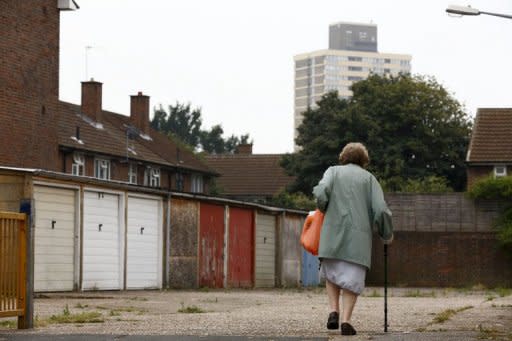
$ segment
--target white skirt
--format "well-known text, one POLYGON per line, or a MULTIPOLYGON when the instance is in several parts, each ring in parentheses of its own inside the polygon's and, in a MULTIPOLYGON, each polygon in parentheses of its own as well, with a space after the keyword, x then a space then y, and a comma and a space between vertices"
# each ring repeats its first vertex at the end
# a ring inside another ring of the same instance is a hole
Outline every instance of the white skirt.
POLYGON ((342 289, 348 290, 358 295, 361 294, 365 287, 366 267, 361 265, 337 259, 326 258, 322 258, 320 271, 322 278, 324 278, 330 282, 338 286, 342 289))

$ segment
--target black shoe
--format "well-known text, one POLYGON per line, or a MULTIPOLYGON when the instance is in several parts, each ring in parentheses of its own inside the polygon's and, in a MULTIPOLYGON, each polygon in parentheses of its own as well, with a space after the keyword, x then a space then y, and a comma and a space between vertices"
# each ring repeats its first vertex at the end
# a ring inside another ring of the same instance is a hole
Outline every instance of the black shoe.
POLYGON ((338 312, 334 311, 329 314, 329 315, 327 323, 327 329, 334 330, 339 328, 339 316, 338 312))
POLYGON ((356 331, 353 327, 353 326, 348 323, 342 323, 341 326, 341 335, 356 335, 356 331))

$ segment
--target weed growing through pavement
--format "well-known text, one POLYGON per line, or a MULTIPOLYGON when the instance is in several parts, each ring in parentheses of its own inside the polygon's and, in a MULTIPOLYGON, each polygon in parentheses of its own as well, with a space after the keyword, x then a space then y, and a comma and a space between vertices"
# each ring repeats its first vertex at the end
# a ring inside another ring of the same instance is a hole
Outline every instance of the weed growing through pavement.
POLYGON ((84 312, 73 314, 70 311, 68 305, 66 306, 61 314, 53 315, 47 320, 44 322, 52 324, 77 323, 103 323, 104 321, 103 315, 99 312, 94 311, 90 312, 84 312))
POLYGON ((87 304, 83 305, 79 302, 75 305, 75 308, 82 309, 84 309, 88 307, 88 306, 87 304))
POLYGON ((183 302, 181 302, 181 307, 182 308, 178 309, 178 313, 205 313, 206 311, 201 308, 194 305, 185 307, 183 302))
POLYGON ((466 306, 453 310, 455 309, 448 309, 441 312, 435 315, 435 316, 432 323, 443 323, 451 318, 458 313, 463 311, 466 310, 473 308, 473 306, 466 306))
POLYGON ((4 321, 0 321, 0 327, 2 328, 13 329, 17 327, 17 321, 15 320, 8 320, 4 321))

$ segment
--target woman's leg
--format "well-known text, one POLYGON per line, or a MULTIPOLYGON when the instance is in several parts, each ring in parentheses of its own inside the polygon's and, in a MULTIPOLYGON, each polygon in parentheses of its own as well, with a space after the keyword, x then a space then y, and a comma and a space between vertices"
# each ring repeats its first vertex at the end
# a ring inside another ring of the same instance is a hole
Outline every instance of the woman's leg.
POLYGON ((354 307, 356 303, 358 295, 348 290, 344 289, 342 295, 343 314, 342 315, 342 323, 350 322, 350 321, 354 307))
POLYGON ((326 289, 328 297, 330 310, 332 313, 332 311, 339 312, 339 307, 340 289, 337 285, 333 283, 328 280, 326 280, 326 289))

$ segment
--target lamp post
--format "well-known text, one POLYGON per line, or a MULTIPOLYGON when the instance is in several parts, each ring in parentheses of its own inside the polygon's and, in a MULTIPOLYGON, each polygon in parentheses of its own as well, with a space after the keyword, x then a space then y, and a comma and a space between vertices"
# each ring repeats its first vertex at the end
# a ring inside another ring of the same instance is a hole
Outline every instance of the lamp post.
POLYGON ((487 12, 481 11, 475 8, 473 8, 469 6, 464 6, 450 5, 446 10, 447 13, 452 14, 461 15, 461 16, 465 15, 474 16, 482 14, 510 19, 512 19, 512 15, 508 15, 504 14, 487 12))

